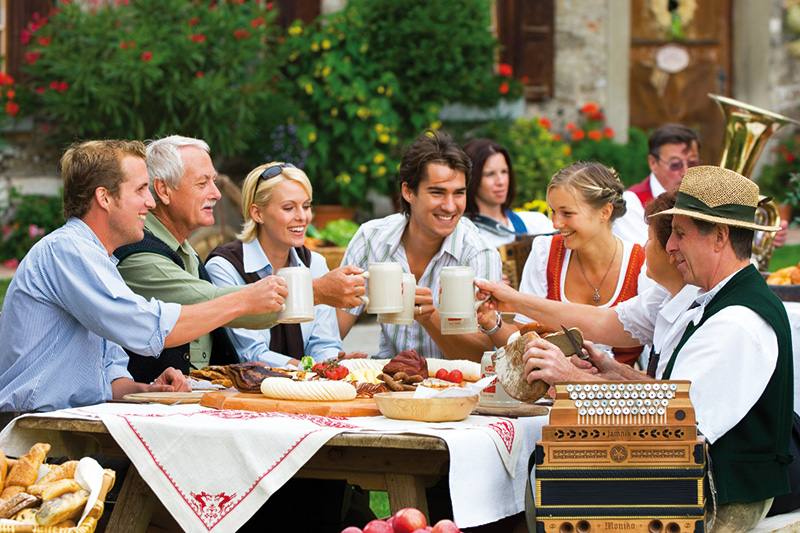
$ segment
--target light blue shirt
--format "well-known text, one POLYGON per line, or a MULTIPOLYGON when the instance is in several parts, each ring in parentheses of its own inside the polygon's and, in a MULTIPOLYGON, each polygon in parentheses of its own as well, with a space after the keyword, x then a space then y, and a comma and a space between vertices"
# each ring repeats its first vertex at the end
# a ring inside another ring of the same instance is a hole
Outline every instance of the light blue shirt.
MULTIPOLYGON (((314 310, 314 321, 300 324, 303 338, 305 355, 309 356, 318 362, 337 357, 342 346, 335 309, 326 305, 315 305, 314 310)), ((269 329, 253 330, 234 328, 226 328, 241 361, 260 361, 274 367, 283 367, 292 358, 269 349, 271 334, 269 329)), ((257 273, 261 279, 274 274, 274 270, 257 239, 243 244, 243 264, 246 273, 257 273)), ((206 263, 206 269, 213 283, 218 286, 234 286, 246 284, 233 265, 223 257, 215 256, 206 263)), ((311 265, 304 265, 293 248, 289 256, 290 266, 308 266, 313 279, 321 277, 329 272, 325 259, 318 253, 312 252, 311 265)))
POLYGON ((119 378, 130 378, 127 368, 128 358, 120 344, 141 355, 155 356, 161 352, 166 338, 179 318, 181 305, 145 299, 129 290, 117 271, 115 262, 89 227, 79 219, 72 218, 62 227, 46 236, 31 249, 20 264, 7 291, 0 319, 0 411, 36 410, 45 411, 101 403, 112 397, 111 382, 119 378))
MULTIPOLYGON (((477 227, 468 218, 462 217, 451 234, 444 238, 440 249, 429 263, 420 279, 416 280, 417 286, 429 288, 438 307, 439 281, 442 269, 447 266, 472 266, 477 277, 499 282, 503 273, 499 252, 482 238, 477 227)), ((363 223, 350 242, 342 261, 342 265, 355 265, 366 270, 371 262, 398 262, 405 273, 409 273, 410 269, 402 239, 409 218, 402 214, 394 214, 389 216, 363 223)), ((381 333, 378 357, 390 358, 405 350, 413 349, 426 358, 444 358, 443 353, 417 320, 412 325, 406 326, 387 324, 381 324, 381 333)), ((344 310, 351 314, 358 315, 365 309, 363 304, 357 308, 344 310)))

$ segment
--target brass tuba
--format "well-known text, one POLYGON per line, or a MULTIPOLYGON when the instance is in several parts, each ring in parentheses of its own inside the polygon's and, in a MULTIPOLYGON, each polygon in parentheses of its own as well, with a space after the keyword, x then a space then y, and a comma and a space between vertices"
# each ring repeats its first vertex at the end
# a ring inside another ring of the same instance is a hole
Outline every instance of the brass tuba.
MULTIPOLYGON (((800 123, 790 118, 720 95, 710 94, 707 95, 719 105, 725 120, 725 134, 719 166, 733 170, 749 178, 762 151, 770 137, 781 127, 788 124, 800 125, 800 123)), ((774 232, 756 232, 753 244, 753 258, 762 272, 767 270, 774 248, 774 232)), ((777 207, 773 201, 762 203, 758 208, 756 215, 756 223, 763 225, 776 226, 781 222, 777 207)))

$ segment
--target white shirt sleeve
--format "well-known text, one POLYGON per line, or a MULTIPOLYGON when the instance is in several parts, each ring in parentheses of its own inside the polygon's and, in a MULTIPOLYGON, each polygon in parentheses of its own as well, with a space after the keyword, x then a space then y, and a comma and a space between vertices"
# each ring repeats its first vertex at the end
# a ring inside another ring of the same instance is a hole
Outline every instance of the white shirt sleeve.
MULTIPOLYGON (((520 283, 519 292, 536 296, 546 298, 548 290, 547 275, 546 271, 549 254, 552 241, 552 237, 538 237, 533 240, 532 248, 522 272, 520 283)), ((518 313, 515 317, 515 322, 522 324, 528 324, 534 319, 518 313)))
POLYGON ((623 194, 623 198, 626 202, 626 206, 627 210, 624 216, 614 221, 612 228, 612 232, 617 236, 624 240, 644 245, 648 237, 648 226, 644 217, 644 208, 635 193, 626 190, 623 194))
POLYGON ((777 336, 774 331, 762 317, 753 311, 741 306, 731 306, 723 309, 710 318, 691 336, 679 353, 670 378, 691 380, 690 395, 695 411, 698 427, 703 434, 712 444, 740 421, 758 400, 774 371, 777 362, 778 350, 777 336))

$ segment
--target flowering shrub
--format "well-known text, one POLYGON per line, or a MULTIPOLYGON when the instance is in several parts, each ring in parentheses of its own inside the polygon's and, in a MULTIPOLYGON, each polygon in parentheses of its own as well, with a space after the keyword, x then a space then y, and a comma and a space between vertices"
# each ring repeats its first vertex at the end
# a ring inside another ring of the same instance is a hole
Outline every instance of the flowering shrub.
MULTIPOLYGON (((489 125, 487 136, 506 147, 512 160, 516 182, 516 193, 515 206, 527 207, 532 201, 545 199, 547 186, 552 176, 560 169, 572 163, 571 147, 563 141, 561 134, 551 132, 551 122, 546 118, 536 118, 528 119, 520 118, 511 123, 494 123, 489 125)), ((541 204, 536 204, 536 210, 541 210, 541 204)))
POLYGON ((617 143, 613 140, 614 130, 605 124, 605 116, 596 103, 589 102, 581 107, 582 124, 567 123, 567 136, 570 140, 574 161, 596 161, 615 169, 623 183, 628 187, 643 180, 650 172, 647 160, 648 150, 647 146, 648 136, 640 129, 633 127, 628 130, 630 140, 624 145, 617 143))
POLYGON ((203 138, 217 154, 230 155, 244 150, 259 139, 262 125, 272 112, 284 108, 274 87, 279 71, 274 47, 281 31, 274 23, 275 12, 271 3, 236 0, 213 2, 182 0, 116 0, 112 2, 73 2, 62 0, 47 14, 38 14, 21 35, 26 44, 24 71, 30 76, 29 86, 35 108, 60 125, 59 131, 70 138, 127 138, 144 139, 176 133, 203 138))
POLYGON ((2 221, 2 235, 0 235, 0 259, 6 266, 15 267, 31 247, 47 233, 61 226, 64 222, 62 211, 61 196, 52 197, 31 195, 22 195, 16 190, 12 188, 9 192, 7 201, 0 208, 0 221, 2 221))
POLYGON ((771 150, 772 158, 772 163, 764 165, 757 181, 761 194, 773 197, 780 201, 789 199, 789 194, 798 184, 797 180, 791 181, 792 174, 800 172, 800 132, 795 132, 785 137, 771 150))
POLYGON ((381 70, 368 54, 369 46, 363 35, 362 26, 353 9, 349 8, 326 18, 319 32, 297 23, 290 28, 282 52, 286 54, 285 75, 280 91, 292 97, 290 111, 299 143, 306 154, 305 170, 314 187, 314 202, 320 204, 333 203, 348 206, 367 205, 366 192, 371 189, 386 195, 394 188, 394 175, 399 164, 400 140, 398 136, 399 116, 392 106, 392 98, 398 89, 398 82, 393 74, 381 70))
POLYGON ((3 72, 0 72, 0 117, 4 112, 6 117, 16 117, 21 109, 17 99, 17 87, 13 78, 3 72))

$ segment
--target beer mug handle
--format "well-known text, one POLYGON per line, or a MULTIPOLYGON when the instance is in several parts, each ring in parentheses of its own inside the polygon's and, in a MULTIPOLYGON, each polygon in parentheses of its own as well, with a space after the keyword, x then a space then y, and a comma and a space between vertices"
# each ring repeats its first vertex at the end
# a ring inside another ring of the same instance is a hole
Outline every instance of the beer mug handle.
MULTIPOLYGON (((480 300, 476 300, 474 307, 476 311, 481 305, 490 299, 490 296, 480 300)), ((476 276, 475 280, 480 281, 489 281, 482 278, 477 278, 476 276)), ((477 290, 476 293, 477 295, 477 290)))
MULTIPOLYGON (((366 306, 369 306, 369 299, 366 293, 365 295, 360 295, 358 296, 366 306)), ((369 279, 369 272, 370 271, 366 270, 365 271, 359 274, 354 274, 354 275, 363 277, 365 280, 369 279)))

